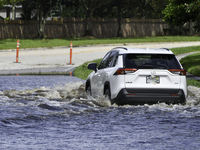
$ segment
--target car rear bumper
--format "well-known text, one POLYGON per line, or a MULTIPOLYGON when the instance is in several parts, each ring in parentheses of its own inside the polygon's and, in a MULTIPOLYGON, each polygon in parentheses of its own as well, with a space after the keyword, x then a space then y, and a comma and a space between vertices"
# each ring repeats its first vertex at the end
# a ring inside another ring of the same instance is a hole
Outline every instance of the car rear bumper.
POLYGON ((185 95, 182 89, 122 89, 117 96, 117 97, 112 100, 113 103, 116 103, 120 105, 129 104, 151 104, 160 103, 164 102, 168 104, 185 103, 186 100, 185 95))

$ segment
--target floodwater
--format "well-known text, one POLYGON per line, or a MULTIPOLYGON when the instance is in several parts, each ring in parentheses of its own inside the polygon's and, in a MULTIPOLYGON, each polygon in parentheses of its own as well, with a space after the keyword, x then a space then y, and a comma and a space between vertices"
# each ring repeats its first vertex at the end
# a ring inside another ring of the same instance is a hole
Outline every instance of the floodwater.
POLYGON ((196 150, 200 148, 200 89, 193 87, 188 87, 189 95, 186 105, 170 105, 162 104, 133 106, 129 105, 122 106, 112 105, 102 98, 94 99, 85 95, 84 90, 84 81, 74 77, 60 76, 0 76, 0 149, 10 150, 30 150, 34 149, 49 150, 66 150, 71 149, 80 150, 84 149, 99 150, 120 150, 124 149, 143 150, 175 150, 179 149, 184 150, 196 150))

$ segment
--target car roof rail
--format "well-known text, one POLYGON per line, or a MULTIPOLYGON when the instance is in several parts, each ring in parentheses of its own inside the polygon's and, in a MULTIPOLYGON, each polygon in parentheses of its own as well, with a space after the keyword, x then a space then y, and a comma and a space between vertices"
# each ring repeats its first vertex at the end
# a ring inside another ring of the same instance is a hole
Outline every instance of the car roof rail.
POLYGON ((116 47, 114 48, 112 49, 120 49, 129 50, 125 47, 116 47))
POLYGON ((166 48, 161 48, 166 50, 169 51, 171 50, 167 48, 166 48))

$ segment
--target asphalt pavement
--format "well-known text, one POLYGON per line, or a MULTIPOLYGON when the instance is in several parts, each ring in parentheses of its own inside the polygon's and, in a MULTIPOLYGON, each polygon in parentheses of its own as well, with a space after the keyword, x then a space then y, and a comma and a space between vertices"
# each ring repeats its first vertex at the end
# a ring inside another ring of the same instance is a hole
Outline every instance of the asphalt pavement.
MULTIPOLYGON (((101 58, 110 50, 115 47, 142 48, 171 48, 180 47, 195 46, 200 45, 200 42, 168 42, 164 43, 143 43, 121 44, 114 44, 102 45, 98 45, 75 47, 72 48, 72 62, 70 65, 70 47, 63 47, 45 48, 23 49, 19 49, 19 59, 17 64, 16 59, 16 49, 10 50, 4 50, 0 51, 0 75, 16 75, 30 74, 37 75, 35 74, 45 75, 64 74, 68 75, 78 66, 84 63, 84 62, 91 61, 95 59, 101 58)), ((184 54, 177 56, 179 59, 189 54, 184 54)))

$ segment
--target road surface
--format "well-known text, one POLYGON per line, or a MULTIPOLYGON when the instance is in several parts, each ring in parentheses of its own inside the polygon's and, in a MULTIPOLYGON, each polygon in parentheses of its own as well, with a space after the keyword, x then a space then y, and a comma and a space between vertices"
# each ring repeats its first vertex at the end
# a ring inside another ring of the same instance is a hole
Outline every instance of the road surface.
MULTIPOLYGON (((91 61, 95 59, 101 58, 110 50, 115 47, 120 47, 143 48, 164 48, 162 47, 169 48, 195 46, 200 45, 200 42, 169 42, 165 43, 144 43, 122 44, 117 44, 101 45, 74 47, 73 48, 72 53, 73 51, 72 60, 72 65, 69 65, 70 59, 69 52, 70 54, 70 48, 68 47, 45 48, 27 49, 19 49, 19 63, 16 63, 16 50, 6 50, 0 51, 0 74, 12 74, 33 73, 56 72, 70 72, 76 67, 84 63, 84 62, 91 61)), ((182 58, 186 55, 181 55, 182 58)))

